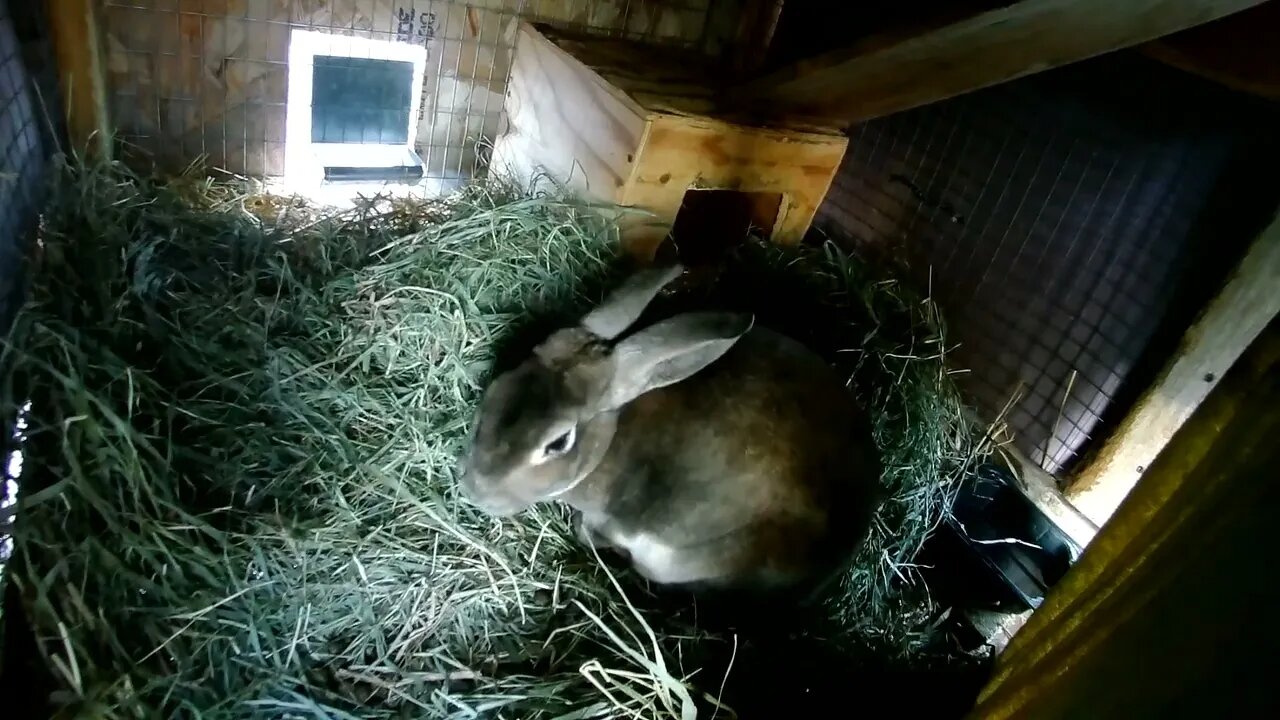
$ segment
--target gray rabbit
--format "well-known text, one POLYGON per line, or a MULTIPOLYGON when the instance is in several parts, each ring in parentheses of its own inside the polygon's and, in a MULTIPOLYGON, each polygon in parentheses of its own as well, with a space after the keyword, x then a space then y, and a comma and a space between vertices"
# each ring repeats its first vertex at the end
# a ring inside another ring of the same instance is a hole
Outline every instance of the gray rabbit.
POLYGON ((881 465, 867 419, 841 381, 822 359, 792 339, 754 325, 750 315, 713 312, 684 313, 624 335, 660 290, 683 272, 675 266, 639 271, 575 326, 552 333, 522 365, 496 377, 484 393, 474 424, 470 450, 461 467, 461 484, 469 499, 488 514, 512 515, 537 502, 559 500, 573 507, 582 540, 623 552, 640 573, 655 583, 698 588, 783 590, 818 580, 840 570, 866 534, 876 502, 881 465))

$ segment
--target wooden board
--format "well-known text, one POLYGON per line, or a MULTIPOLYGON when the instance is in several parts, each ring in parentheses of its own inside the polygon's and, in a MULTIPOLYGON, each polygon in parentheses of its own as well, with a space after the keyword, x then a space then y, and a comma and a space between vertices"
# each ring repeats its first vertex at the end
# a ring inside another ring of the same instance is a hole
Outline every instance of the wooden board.
POLYGON ((1280 34, 1280 2, 1269 2, 1252 9, 1149 43, 1141 48, 1143 53, 1164 63, 1238 91, 1255 95, 1272 101, 1280 100, 1280 54, 1275 47, 1280 34))
POLYGON ((740 73, 751 72, 762 66, 767 55, 784 8, 784 0, 747 0, 739 19, 737 36, 738 41, 730 59, 734 69, 740 73))
MULTIPOLYGON (((737 112, 720 101, 720 93, 733 79, 724 63, 689 50, 673 47, 657 48, 650 44, 627 39, 602 37, 564 30, 542 24, 535 24, 534 28, 552 43, 592 70, 628 99, 654 114, 680 115, 692 117, 714 117, 719 120, 747 126, 758 124, 754 115, 737 112)), ((800 117, 776 116, 768 124, 771 128, 821 133, 830 131, 830 123, 815 123, 800 117)))
POLYGON ((48 8, 50 25, 69 138, 73 152, 89 151, 106 155, 110 154, 110 126, 108 118, 101 49, 94 0, 66 0, 48 8))
POLYGON ((1280 644, 1280 629, 1269 615, 1280 601, 1280 589, 1269 572, 1280 486, 1274 481, 1280 456, 1280 329, 1274 326, 1256 340, 1218 388, 1195 412, 1184 428, 1081 558, 1029 619, 1002 656, 969 717, 978 720, 1089 718, 1093 720, 1168 717, 1205 718, 1260 718, 1274 715, 1275 697, 1272 666, 1259 660, 1280 644))
POLYGON ((772 239, 785 243, 798 242, 807 230, 836 173, 848 143, 847 137, 834 129, 821 132, 754 127, 719 118, 671 111, 666 105, 643 102, 648 96, 693 97, 704 87, 690 66, 656 61, 652 75, 649 66, 636 64, 639 45, 615 39, 590 39, 528 24, 521 27, 506 105, 510 129, 495 145, 493 168, 524 186, 541 175, 587 197, 642 210, 622 218, 623 242, 632 253, 647 259, 668 235, 690 189, 714 189, 756 194, 749 202, 762 203, 773 197, 773 208, 752 207, 751 216, 772 218, 772 239))
POLYGON ((1027 75, 1136 45, 1261 4, 1262 0, 1023 0, 952 24, 905 38, 869 38, 852 47, 798 62, 727 93, 730 100, 754 111, 829 118, 849 123, 905 110, 1027 75))
POLYGON ((772 240, 783 243, 799 242, 807 230, 838 169, 849 141, 843 134, 821 134, 747 127, 713 119, 654 114, 637 153, 637 164, 619 199, 623 204, 653 211, 654 233, 642 238, 640 233, 630 233, 642 247, 660 241, 674 221, 686 192, 691 189, 719 189, 755 193, 779 193, 784 199, 774 224, 772 240))
POLYGON ((647 111, 526 23, 521 27, 505 107, 508 118, 508 130, 496 143, 491 167, 494 171, 524 186, 536 181, 540 173, 588 197, 608 202, 621 202, 621 190, 633 172, 634 155, 647 126, 647 111))
POLYGON ((1100 526, 1107 520, 1220 379, 1261 332, 1280 315, 1280 216, 1257 238, 1225 286, 1185 334, 1177 352, 1093 460, 1068 486, 1065 494, 1079 510, 1100 526))
POLYGON ((510 129, 495 145, 494 169, 524 185, 541 174, 584 196, 641 210, 621 219, 625 249, 646 260, 670 232, 690 190, 725 190, 751 194, 748 202, 773 206, 750 208, 753 218, 771 218, 771 238, 782 243, 798 242, 807 230, 836 173, 849 140, 841 133, 754 127, 697 112, 711 97, 706 67, 678 54, 655 57, 652 63, 643 62, 653 51, 626 40, 585 37, 527 23, 521 28, 506 106, 510 129))

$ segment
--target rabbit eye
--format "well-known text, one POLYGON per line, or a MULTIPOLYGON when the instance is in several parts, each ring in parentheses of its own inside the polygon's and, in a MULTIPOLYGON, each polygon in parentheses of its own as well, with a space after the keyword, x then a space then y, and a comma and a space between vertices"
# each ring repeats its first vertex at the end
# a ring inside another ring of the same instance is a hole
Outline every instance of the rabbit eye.
POLYGON ((554 438, 544 446, 543 451, 544 457, 548 458, 561 455, 568 451, 574 444, 576 427, 570 429, 554 438))

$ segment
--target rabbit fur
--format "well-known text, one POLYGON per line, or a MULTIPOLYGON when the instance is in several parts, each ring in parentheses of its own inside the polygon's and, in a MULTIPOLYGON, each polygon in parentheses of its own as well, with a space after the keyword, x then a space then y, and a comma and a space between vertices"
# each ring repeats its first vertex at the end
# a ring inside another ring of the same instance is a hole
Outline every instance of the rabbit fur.
POLYGON ((576 511, 575 524, 583 541, 622 552, 642 575, 655 583, 696 588, 788 588, 840 570, 866 534, 874 510, 881 467, 867 418, 830 365, 796 341, 754 324, 751 315, 715 312, 683 313, 627 334, 652 299, 682 271, 675 265, 636 272, 576 326, 553 332, 524 363, 494 378, 484 393, 473 424, 470 448, 459 469, 465 497, 483 510, 497 516, 512 515, 538 502, 563 501, 576 511))

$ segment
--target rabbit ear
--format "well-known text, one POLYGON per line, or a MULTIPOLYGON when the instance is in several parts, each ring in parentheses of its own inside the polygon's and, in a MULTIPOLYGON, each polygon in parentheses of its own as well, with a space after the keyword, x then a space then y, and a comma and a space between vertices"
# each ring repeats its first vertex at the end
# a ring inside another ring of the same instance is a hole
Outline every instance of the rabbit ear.
POLYGON ((679 264, 666 267, 645 269, 634 274, 608 295, 602 304, 582 319, 581 326, 602 339, 611 340, 619 336, 640 317, 646 307, 664 286, 684 272, 679 264))
POLYGON ((683 314, 653 325, 630 336, 618 343, 613 350, 614 374, 604 399, 605 409, 615 409, 648 391, 684 380, 711 364, 731 348, 754 325, 751 315, 710 312, 683 314))

